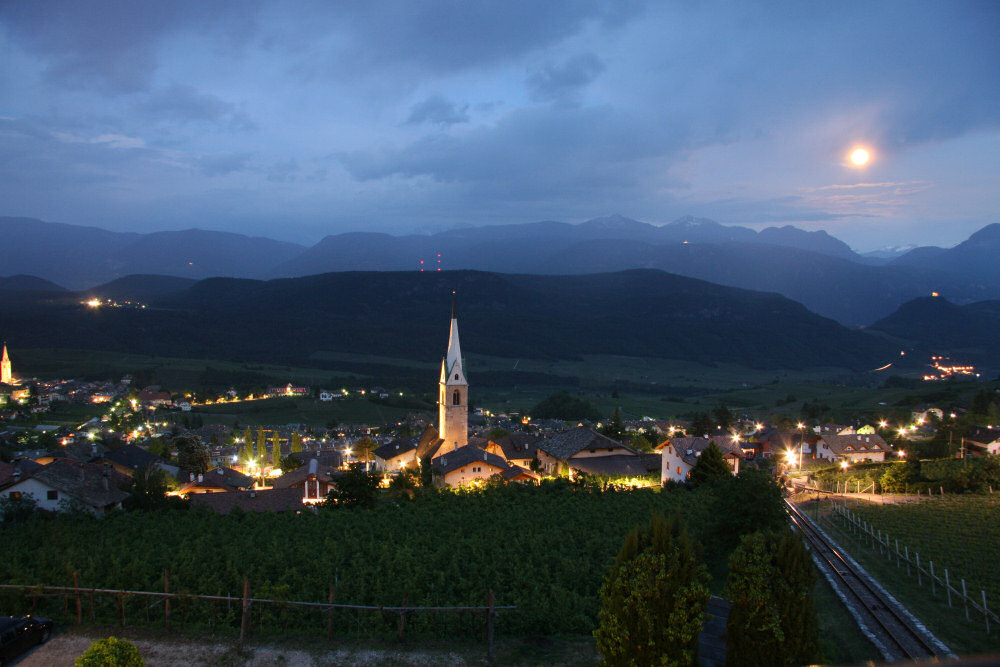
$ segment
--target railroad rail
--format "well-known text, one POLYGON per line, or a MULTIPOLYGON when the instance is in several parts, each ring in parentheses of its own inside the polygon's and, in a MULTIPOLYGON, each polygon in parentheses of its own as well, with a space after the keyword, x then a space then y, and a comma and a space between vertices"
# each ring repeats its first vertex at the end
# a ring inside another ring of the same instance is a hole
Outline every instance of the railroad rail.
POLYGON ((786 499, 787 510, 792 522, 809 546, 819 567, 841 597, 861 628, 887 661, 914 660, 942 657, 955 658, 954 654, 928 631, 901 605, 876 583, 802 512, 790 501, 786 499))

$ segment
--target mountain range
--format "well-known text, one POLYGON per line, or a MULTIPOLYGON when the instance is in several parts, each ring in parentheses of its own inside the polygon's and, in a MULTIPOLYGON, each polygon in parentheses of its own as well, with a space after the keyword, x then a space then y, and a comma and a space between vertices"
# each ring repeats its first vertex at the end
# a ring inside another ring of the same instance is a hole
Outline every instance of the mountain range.
POLYGON ((193 230, 144 234, 122 233, 24 218, 0 218, 0 238, 5 238, 5 273, 29 274, 77 291, 133 274, 156 274, 196 280, 211 277, 267 279, 349 271, 427 271, 468 269, 510 274, 573 275, 616 272, 642 268, 660 270, 729 286, 778 293, 799 302, 816 313, 850 326, 867 325, 886 317, 907 301, 936 292, 959 304, 1000 298, 1000 224, 988 225, 954 248, 915 248, 902 255, 862 256, 824 231, 807 232, 790 226, 766 228, 760 231, 688 217, 658 227, 615 215, 574 225, 555 221, 458 229, 431 235, 398 236, 359 232, 327 236, 312 247, 230 233, 193 230))
POLYGON ((589 355, 667 358, 711 364, 723 362, 767 370, 824 367, 852 368, 859 371, 883 365, 896 351, 895 344, 819 316, 784 296, 732 288, 653 270, 633 270, 609 274, 546 276, 462 271, 434 272, 343 272, 268 281, 216 277, 191 283, 155 276, 129 278, 128 293, 146 300, 147 308, 88 307, 82 303, 90 296, 105 298, 126 286, 120 281, 84 292, 6 291, 0 303, 4 334, 12 346, 110 350, 163 356, 223 358, 247 362, 262 361, 323 367, 324 353, 371 355, 434 362, 444 350, 453 291, 457 293, 463 348, 467 354, 509 358, 583 360, 589 355))

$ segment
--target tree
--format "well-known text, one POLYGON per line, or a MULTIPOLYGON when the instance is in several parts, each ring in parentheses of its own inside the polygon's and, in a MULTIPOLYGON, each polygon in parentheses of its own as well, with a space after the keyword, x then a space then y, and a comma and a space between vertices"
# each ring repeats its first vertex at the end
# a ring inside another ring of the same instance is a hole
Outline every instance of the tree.
POLYGON ((281 457, 279 465, 280 469, 284 472, 288 472, 303 466, 303 462, 298 457, 291 455, 281 457))
POLYGON ((365 463, 365 469, 369 468, 367 464, 371 461, 373 451, 376 447, 376 442, 369 437, 362 437, 353 445, 357 459, 365 463))
POLYGON ((728 430, 731 427, 733 416, 730 410, 724 403, 720 402, 713 410, 713 414, 718 427, 724 430, 728 430))
POLYGON ((653 444, 647 439, 643 433, 639 431, 632 432, 631 443, 632 448, 642 452, 649 452, 653 451, 653 444))
POLYGON ((255 457, 260 459, 261 467, 264 465, 265 449, 266 438, 264 429, 259 427, 257 432, 255 457))
POLYGON ((531 416, 538 419, 583 420, 596 421, 601 418, 598 410, 587 400, 573 396, 568 391, 562 390, 547 397, 533 407, 530 412, 531 416))
POLYGON ((676 515, 669 524, 661 515, 655 515, 646 530, 635 529, 629 533, 601 589, 601 607, 594 636, 604 665, 694 665, 697 658, 697 641, 704 619, 704 611, 710 596, 708 585, 710 577, 676 515))
POLYGON ((768 667, 772 665, 792 666, 815 663, 819 658, 818 625, 811 595, 816 576, 807 551, 800 537, 786 528, 781 533, 760 531, 745 535, 730 558, 726 595, 732 602, 727 628, 727 667, 768 667))
POLYGON ((697 437, 700 436, 707 436, 715 427, 710 415, 708 413, 696 412, 692 419, 689 435, 697 437))
POLYGON ((302 439, 300 433, 296 431, 292 433, 291 442, 291 452, 293 453, 302 452, 302 439))
POLYGON ((609 422, 607 422, 601 430, 603 435, 613 439, 620 440, 624 431, 622 423, 620 407, 616 407, 609 422))
POLYGON ((84 653, 75 659, 74 667, 141 667, 145 664, 137 647, 130 642, 113 637, 109 637, 92 643, 84 653))
POLYGON ((271 455, 272 465, 276 468, 280 467, 281 458, 280 435, 276 430, 272 437, 272 451, 271 455))
POLYGON ((351 507, 373 507, 377 500, 380 475, 368 473, 360 463, 354 463, 350 469, 337 479, 335 488, 327 494, 327 504, 351 507))
POLYGON ((10 494, 0 497, 0 520, 6 523, 23 523, 33 516, 37 510, 37 502, 32 494, 27 493, 16 496, 10 494))
POLYGON ((240 453, 240 459, 244 461, 248 461, 253 458, 252 448, 253 440, 252 433, 249 426, 247 426, 244 431, 243 438, 243 444, 240 453))
POLYGON ((206 473, 211 464, 211 458, 207 447, 196 437, 192 435, 182 435, 174 439, 172 444, 176 448, 178 464, 183 472, 197 474, 206 473))
POLYGON ((420 483, 421 487, 428 489, 433 486, 433 469, 431 464, 431 460, 429 456, 425 456, 420 459, 420 483))
POLYGON ((721 449, 712 441, 699 455, 697 461, 690 471, 690 485, 694 487, 717 480, 732 477, 732 469, 726 461, 721 449))
POLYGON ((170 483, 167 473, 159 467, 150 465, 139 468, 134 474, 132 479, 133 483, 130 496, 123 501, 125 508, 131 510, 149 511, 167 506, 167 493, 170 489, 170 483))

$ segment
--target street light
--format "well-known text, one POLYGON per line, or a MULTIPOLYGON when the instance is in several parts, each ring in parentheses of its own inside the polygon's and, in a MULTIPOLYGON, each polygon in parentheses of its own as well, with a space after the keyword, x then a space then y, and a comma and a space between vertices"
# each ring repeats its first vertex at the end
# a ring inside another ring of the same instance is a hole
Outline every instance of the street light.
POLYGON ((797 423, 797 427, 800 432, 799 462, 799 470, 802 471, 802 463, 804 443, 804 435, 803 430, 805 426, 802 422, 797 423))

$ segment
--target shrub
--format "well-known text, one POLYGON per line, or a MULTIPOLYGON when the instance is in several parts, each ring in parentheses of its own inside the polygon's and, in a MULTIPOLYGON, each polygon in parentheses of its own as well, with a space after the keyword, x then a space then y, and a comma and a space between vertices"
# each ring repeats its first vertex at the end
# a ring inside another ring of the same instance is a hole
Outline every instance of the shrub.
POLYGON ((93 642, 83 654, 75 659, 74 663, 75 667, 141 667, 145 664, 137 647, 130 642, 111 637, 93 642))

